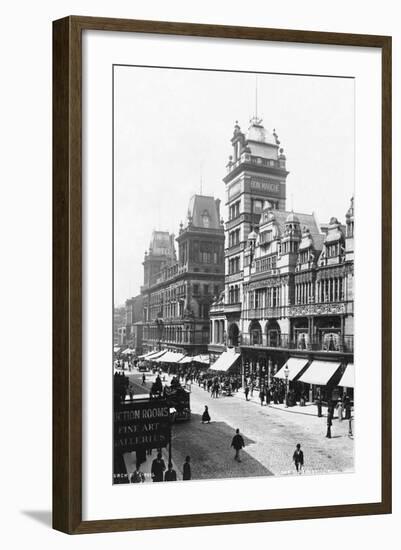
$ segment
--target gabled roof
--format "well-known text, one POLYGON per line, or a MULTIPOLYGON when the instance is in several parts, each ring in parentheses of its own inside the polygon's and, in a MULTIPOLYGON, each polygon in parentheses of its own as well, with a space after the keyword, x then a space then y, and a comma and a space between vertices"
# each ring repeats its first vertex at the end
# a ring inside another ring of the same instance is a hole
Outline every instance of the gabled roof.
MULTIPOLYGON (((269 209, 278 228, 280 237, 284 236, 286 222, 290 214, 298 219, 301 231, 305 228, 308 228, 312 239, 315 250, 322 250, 325 234, 321 233, 314 215, 310 214, 269 209)), ((265 222, 264 225, 271 222, 265 222)))

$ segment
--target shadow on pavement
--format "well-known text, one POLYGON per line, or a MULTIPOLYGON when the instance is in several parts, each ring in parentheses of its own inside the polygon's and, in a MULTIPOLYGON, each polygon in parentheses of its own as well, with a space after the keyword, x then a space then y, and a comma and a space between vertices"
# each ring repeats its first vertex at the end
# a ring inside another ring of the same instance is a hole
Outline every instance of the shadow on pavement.
POLYGON ((265 476, 274 475, 267 468, 247 452, 246 447, 256 442, 242 433, 246 448, 241 450, 241 463, 234 460, 235 451, 231 446, 232 439, 235 434, 235 430, 225 422, 213 421, 209 424, 202 424, 201 415, 192 413, 190 422, 176 423, 173 428, 172 451, 173 457, 176 464, 183 464, 186 454, 191 456, 192 479, 222 479, 227 478, 265 476))

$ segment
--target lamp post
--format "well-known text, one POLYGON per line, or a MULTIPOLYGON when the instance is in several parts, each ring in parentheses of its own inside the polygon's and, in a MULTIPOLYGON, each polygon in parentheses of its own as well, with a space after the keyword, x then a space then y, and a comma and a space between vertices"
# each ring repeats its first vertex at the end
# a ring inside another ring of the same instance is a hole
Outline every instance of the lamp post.
POLYGON ((172 461, 172 434, 173 424, 174 424, 177 411, 174 407, 170 407, 169 410, 169 439, 168 460, 170 464, 172 461))
POLYGON ((289 379, 289 369, 287 364, 284 369, 285 383, 285 406, 288 407, 288 397, 289 379))

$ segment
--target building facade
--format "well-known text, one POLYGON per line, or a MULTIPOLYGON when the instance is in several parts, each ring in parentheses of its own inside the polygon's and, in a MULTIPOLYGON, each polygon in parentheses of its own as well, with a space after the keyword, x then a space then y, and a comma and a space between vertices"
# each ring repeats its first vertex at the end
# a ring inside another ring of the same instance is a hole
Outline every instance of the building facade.
POLYGON ((269 133, 262 125, 260 120, 253 118, 245 135, 236 123, 232 140, 233 154, 228 161, 228 172, 224 179, 229 217, 225 226, 225 291, 211 307, 211 339, 209 350, 212 361, 228 347, 239 348, 244 372, 268 384, 276 372, 291 357, 304 357, 309 360, 336 361, 343 365, 353 362, 353 272, 354 250, 354 211, 353 198, 347 214, 345 227, 334 216, 327 225, 319 226, 314 215, 286 211, 286 158, 275 131, 269 133))
POLYGON ((140 288, 143 299, 143 348, 144 352, 156 349, 170 349, 193 355, 207 352, 210 337, 209 330, 209 311, 212 303, 224 288, 224 229, 220 214, 220 201, 209 196, 195 195, 190 200, 185 224, 181 223, 178 238, 163 232, 154 232, 149 249, 145 254, 144 264, 144 285, 140 288), (175 240, 178 246, 178 256, 175 249, 175 240))
POLYGON ((143 348, 142 338, 143 336, 143 295, 138 295, 125 301, 126 317, 126 342, 127 346, 135 350, 137 354, 142 354, 143 348))

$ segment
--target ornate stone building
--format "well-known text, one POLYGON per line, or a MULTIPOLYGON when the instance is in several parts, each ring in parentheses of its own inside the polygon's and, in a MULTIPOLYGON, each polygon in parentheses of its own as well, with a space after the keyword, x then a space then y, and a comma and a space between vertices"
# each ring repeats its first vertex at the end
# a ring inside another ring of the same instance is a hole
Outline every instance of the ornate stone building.
POLYGON ((211 339, 209 350, 213 360, 228 347, 233 347, 240 351, 245 373, 269 380, 289 358, 305 358, 305 364, 315 361, 335 362, 340 367, 353 362, 353 301, 354 215, 353 198, 346 216, 346 227, 333 217, 328 224, 320 227, 314 215, 290 212, 285 210, 286 158, 275 131, 270 134, 262 125, 260 120, 253 118, 247 133, 243 134, 236 123, 232 140, 233 154, 228 163, 228 173, 225 178, 229 218, 225 227, 225 291, 211 307, 211 339))
POLYGON ((193 355, 207 352, 209 340, 209 307, 223 289, 224 281, 224 230, 220 215, 220 201, 209 196, 196 195, 191 198, 188 209, 186 224, 181 223, 177 239, 165 232, 154 232, 149 249, 145 254, 144 264, 144 285, 140 288, 143 299, 143 348, 145 352, 155 349, 170 349, 193 355), (174 246, 175 239, 178 245, 178 258, 174 246))

